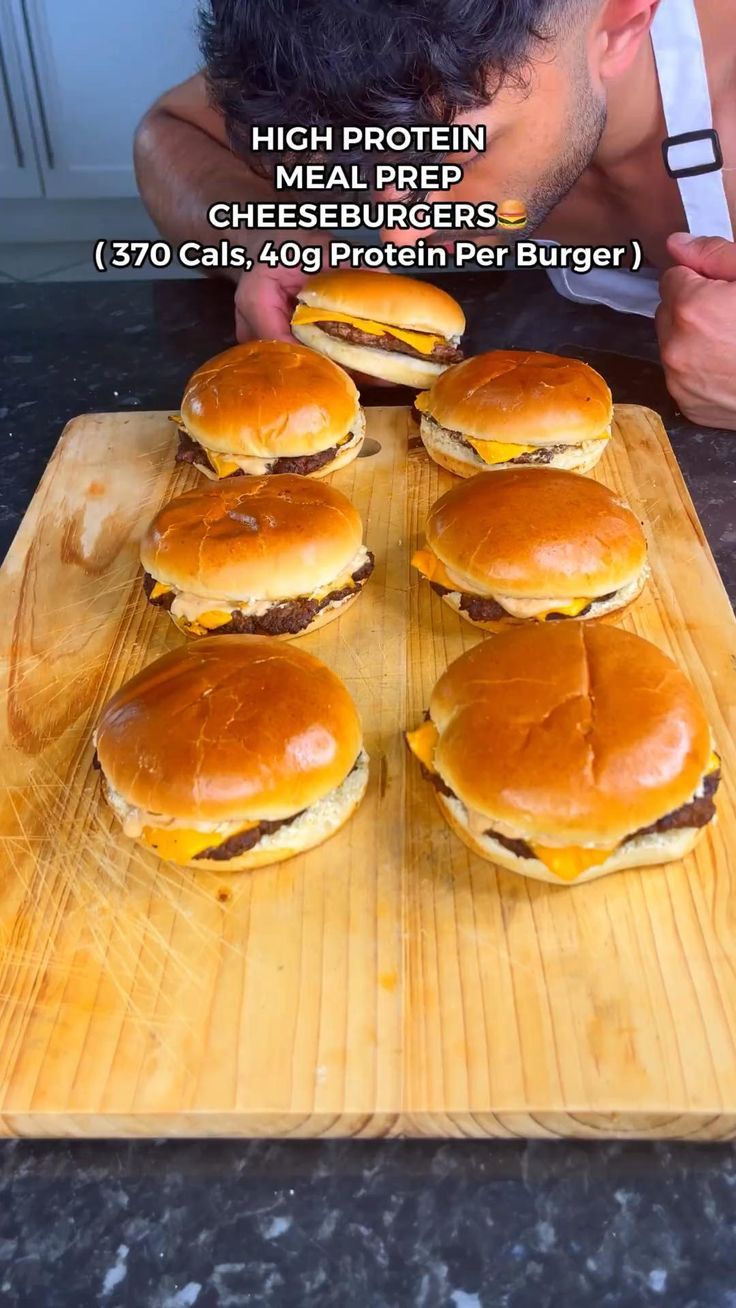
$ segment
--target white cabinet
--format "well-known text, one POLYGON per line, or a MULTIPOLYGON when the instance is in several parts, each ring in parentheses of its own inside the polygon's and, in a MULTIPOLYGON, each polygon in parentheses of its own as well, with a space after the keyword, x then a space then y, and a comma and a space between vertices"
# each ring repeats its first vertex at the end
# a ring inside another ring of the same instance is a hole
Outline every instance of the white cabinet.
POLYGON ((34 139, 20 71, 20 52, 16 31, 5 8, 0 7, 0 197, 25 198, 42 195, 42 189, 34 139))
POLYGON ((103 0, 9 0, 9 13, 15 29, 19 53, 18 77, 24 84, 45 196, 60 198, 124 197, 136 194, 132 160, 132 145, 135 126, 146 109, 165 89, 193 73, 199 65, 195 26, 196 0, 123 0, 115 5, 103 0))

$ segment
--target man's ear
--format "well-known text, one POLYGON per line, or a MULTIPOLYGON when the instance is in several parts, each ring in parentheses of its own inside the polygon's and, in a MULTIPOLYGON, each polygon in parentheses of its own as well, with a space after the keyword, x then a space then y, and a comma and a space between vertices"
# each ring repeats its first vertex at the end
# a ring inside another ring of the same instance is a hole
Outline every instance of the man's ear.
POLYGON ((660 0, 606 0, 594 25, 592 34, 598 74, 602 81, 618 78, 631 65, 648 33, 660 0))

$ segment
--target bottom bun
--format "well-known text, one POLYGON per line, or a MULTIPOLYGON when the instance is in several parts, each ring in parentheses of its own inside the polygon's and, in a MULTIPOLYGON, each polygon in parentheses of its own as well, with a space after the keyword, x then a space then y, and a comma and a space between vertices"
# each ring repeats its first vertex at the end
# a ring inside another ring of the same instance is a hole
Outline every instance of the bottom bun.
POLYGON ((447 366, 427 359, 366 346, 360 346, 330 335, 313 324, 292 326, 292 333, 299 341, 349 370, 359 372, 414 389, 428 389, 447 366))
MULTIPOLYGON (((650 574, 649 566, 645 566, 635 580, 622 587, 609 599, 598 601, 592 600, 592 611, 574 617, 562 617, 561 621, 592 621, 627 608, 640 594, 650 574)), ((452 591, 439 597, 455 614, 475 627, 484 630, 497 633, 506 629, 511 625, 529 625, 535 622, 534 618, 518 618, 510 614, 503 618, 486 621, 474 619, 464 610, 460 609, 461 593, 452 591)))
MULTIPOLYGON (((422 441, 431 458, 440 466, 453 473, 464 478, 470 478, 483 471, 495 471, 522 466, 517 460, 490 465, 483 462, 472 448, 461 445, 458 440, 446 433, 439 425, 423 416, 420 425, 420 433, 422 441)), ((548 463, 527 466, 558 468, 585 474, 598 463, 608 445, 610 437, 587 441, 579 445, 567 445, 561 450, 555 452, 548 463)))
POLYGON ((169 609, 169 617, 180 632, 191 639, 203 639, 220 634, 269 636, 277 640, 293 640, 317 630, 342 615, 352 606, 362 593, 362 586, 358 586, 354 593, 342 600, 333 603, 318 612, 309 625, 296 632, 285 632, 272 635, 266 631, 254 633, 223 633, 222 627, 200 632, 194 631, 186 619, 173 615, 169 609))
POLYGON ((334 835, 348 822, 364 797, 369 777, 369 757, 362 749, 357 764, 340 785, 307 809, 291 822, 264 836, 254 848, 229 860, 205 859, 193 859, 178 865, 198 870, 207 870, 228 874, 233 872, 250 870, 284 861, 323 843, 334 835))
POLYGON ((620 846, 599 865, 588 869, 570 883, 556 876, 539 860, 516 855, 490 836, 471 833, 467 825, 466 810, 460 801, 435 791, 438 805, 449 826, 474 853, 500 867, 529 878, 564 887, 576 886, 625 869, 664 864, 682 859, 691 852, 706 828, 683 828, 637 837, 620 846))

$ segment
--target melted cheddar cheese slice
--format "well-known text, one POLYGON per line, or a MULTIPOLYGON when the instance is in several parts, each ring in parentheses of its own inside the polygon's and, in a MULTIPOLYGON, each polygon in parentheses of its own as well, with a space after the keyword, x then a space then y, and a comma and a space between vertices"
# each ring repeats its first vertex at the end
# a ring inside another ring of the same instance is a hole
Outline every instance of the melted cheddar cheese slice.
POLYGON ((438 737, 438 732, 436 726, 431 720, 426 720, 420 727, 413 731, 405 733, 407 743, 412 752, 424 765, 431 772, 435 771, 433 759, 438 737))
MULTIPOLYGON (((178 862, 189 861, 204 850, 220 843, 228 837, 213 831, 205 832, 181 828, 162 829, 150 827, 144 827, 140 836, 141 842, 151 848, 163 859, 178 862)), ((243 823, 237 830, 237 835, 259 825, 255 821, 243 823)))
POLYGON ((172 587, 163 583, 156 582, 151 591, 150 598, 152 600, 171 592, 172 587))
POLYGON ((458 590, 457 583, 452 580, 444 565, 428 546, 415 552, 410 563, 426 578, 452 590, 458 590))
POLYGON ((239 469, 239 464, 232 459, 207 449, 207 457, 219 478, 227 477, 239 469))
POLYGON ((477 439, 466 436, 465 438, 485 464, 492 465, 510 461, 526 453, 530 453, 539 447, 536 446, 477 439))
POLYGON ((373 320, 367 320, 340 312, 321 308, 314 308, 304 305, 298 305, 292 318, 292 324, 296 325, 332 321, 346 323, 361 331, 374 335, 389 334, 424 354, 429 355, 437 344, 446 343, 442 336, 402 329, 373 320))
POLYGON ((541 862, 556 876, 565 881, 573 881, 589 868, 602 864, 617 847, 598 849, 575 846, 556 848, 530 844, 536 858, 541 862))

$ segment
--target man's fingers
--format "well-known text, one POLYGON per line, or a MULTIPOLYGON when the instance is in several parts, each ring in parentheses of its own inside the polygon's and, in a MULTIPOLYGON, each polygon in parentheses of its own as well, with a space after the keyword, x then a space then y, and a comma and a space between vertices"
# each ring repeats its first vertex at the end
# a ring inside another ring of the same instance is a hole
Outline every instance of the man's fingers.
POLYGON ((673 233, 667 240, 668 253, 681 268, 687 268, 704 277, 717 280, 736 281, 736 243, 728 241, 720 237, 694 237, 686 233, 673 233))

